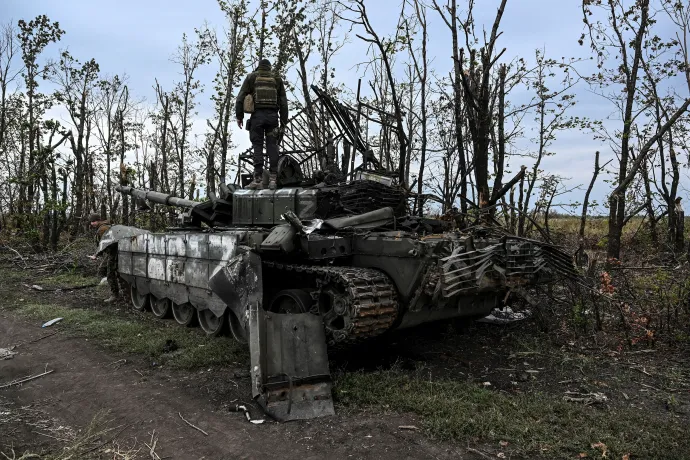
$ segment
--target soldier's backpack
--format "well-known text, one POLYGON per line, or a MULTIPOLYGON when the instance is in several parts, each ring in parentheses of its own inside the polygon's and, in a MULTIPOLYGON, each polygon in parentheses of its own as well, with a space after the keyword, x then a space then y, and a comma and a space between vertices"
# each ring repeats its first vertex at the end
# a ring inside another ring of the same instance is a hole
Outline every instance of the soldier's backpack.
POLYGON ((278 108, 277 82, 272 73, 266 72, 259 72, 255 80, 254 89, 254 106, 257 108, 278 108))

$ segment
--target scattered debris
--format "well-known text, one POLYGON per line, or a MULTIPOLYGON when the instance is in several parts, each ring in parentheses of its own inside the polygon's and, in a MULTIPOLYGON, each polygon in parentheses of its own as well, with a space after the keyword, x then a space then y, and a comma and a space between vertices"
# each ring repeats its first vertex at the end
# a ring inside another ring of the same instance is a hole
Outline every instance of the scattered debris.
POLYGON ((602 393, 598 392, 592 393, 583 393, 573 392, 567 391, 563 399, 568 402, 573 402, 582 403, 586 405, 590 405, 602 403, 608 401, 608 397, 602 393))
POLYGON ((406 430, 415 431, 419 428, 413 425, 401 425, 403 426, 399 426, 398 429, 402 430, 406 430))
POLYGON ((159 455, 155 452, 156 445, 158 440, 158 436, 156 436, 156 433, 154 429, 151 436, 151 439, 150 444, 144 443, 144 444, 148 449, 149 447, 149 453, 150 457, 154 460, 159 460, 161 459, 159 455))
POLYGON ((248 421, 253 424, 260 424, 264 423, 264 419, 252 419, 249 411, 246 405, 240 404, 235 404, 234 406, 230 406, 229 410, 233 412, 243 412, 248 421))
POLYGON ((10 382, 6 384, 0 385, 0 389, 5 388, 27 382, 49 374, 53 372, 54 372, 54 370, 50 370, 43 373, 32 376, 30 376, 10 382))
POLYGON ((100 284, 90 284, 78 286, 59 287, 53 288, 45 288, 39 285, 33 284, 35 285, 30 285, 23 283, 26 288, 38 291, 50 292, 71 291, 89 288, 98 286, 100 284))
POLYGON ((31 344, 38 342, 42 340, 53 336, 57 334, 58 334, 59 330, 55 332, 51 333, 40 337, 36 339, 23 343, 20 345, 31 344))
POLYGON ((483 452, 473 448, 469 447, 467 447, 467 451, 471 453, 473 453, 479 455, 484 458, 488 459, 492 459, 492 457, 483 452))
POLYGON ((526 310, 519 312, 514 312, 511 307, 506 307, 503 309, 495 308, 489 315, 476 321, 491 324, 508 324, 514 322, 521 321, 531 317, 532 313, 530 310, 526 310))
POLYGON ((0 348, 0 360, 5 360, 12 359, 17 353, 13 351, 11 350, 13 349, 0 348))
POLYGON ((656 387, 640 382, 640 385, 647 388, 657 391, 661 392, 664 391, 656 387))
POLYGON ((174 351, 178 349, 178 346, 174 340, 168 339, 163 347, 163 352, 165 353, 169 353, 174 351))
POLYGON ((654 349, 643 349, 641 350, 631 351, 627 351, 624 353, 629 354, 633 354, 654 353, 658 350, 654 349))
POLYGON ((645 367, 640 368, 640 367, 631 366, 630 369, 636 370, 648 376, 652 377, 652 375, 651 374, 647 372, 645 367))
POLYGON ((59 318, 55 318, 45 323, 40 327, 44 328, 49 327, 59 322, 64 318, 60 317, 59 318))
POLYGON ((126 359, 121 359, 119 360, 109 364, 108 366, 115 366, 121 363, 123 364, 126 363, 126 359))
POLYGON ((207 432, 206 432, 202 429, 194 425, 188 421, 182 416, 180 412, 178 412, 179 417, 188 425, 198 431, 202 433, 206 436, 209 436, 207 432))
POLYGON ((596 449, 601 449, 602 451, 602 458, 606 458, 608 449, 606 445, 602 442, 597 442, 599 443, 595 443, 591 444, 591 448, 596 449))

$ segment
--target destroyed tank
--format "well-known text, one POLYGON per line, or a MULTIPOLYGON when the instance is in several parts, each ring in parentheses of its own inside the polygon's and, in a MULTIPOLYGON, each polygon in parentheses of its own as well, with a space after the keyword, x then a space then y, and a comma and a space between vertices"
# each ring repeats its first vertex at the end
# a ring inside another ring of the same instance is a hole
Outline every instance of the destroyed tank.
POLYGON ((575 273, 570 256, 551 244, 506 235, 494 228, 476 226, 471 230, 456 230, 454 221, 409 216, 408 193, 378 166, 367 170, 367 156, 362 148, 364 166, 348 175, 334 167, 333 136, 329 136, 322 165, 328 174, 305 175, 305 165, 288 152, 280 160, 277 190, 246 190, 239 185, 222 185, 203 203, 121 185, 116 190, 141 202, 155 203, 183 209, 182 225, 159 234, 117 225, 103 238, 100 249, 117 243, 119 276, 131 286, 131 301, 138 310, 149 308, 158 317, 171 316, 184 327, 196 321, 208 335, 220 334, 226 325, 237 340, 250 343, 253 394, 275 418, 286 420, 332 414, 326 345, 343 346, 365 341, 390 331, 453 318, 481 318, 502 304, 508 292, 575 273))
POLYGON ((570 257, 554 246, 508 235, 498 236, 488 228, 453 232, 451 222, 403 215, 404 194, 400 191, 371 180, 357 180, 344 185, 306 188, 294 187, 262 191, 226 188, 226 194, 201 203, 120 185, 117 190, 141 200, 185 208, 182 227, 157 234, 142 233, 118 240, 118 273, 131 287, 132 304, 141 311, 149 305, 157 317, 173 316, 181 325, 190 325, 195 319, 209 336, 221 333, 226 322, 235 339, 246 341, 247 304, 237 299, 253 287, 240 285, 238 275, 249 285, 259 281, 246 276, 247 267, 237 267, 238 273, 228 274, 234 264, 253 264, 252 273, 262 280, 262 305, 266 311, 278 313, 313 313, 321 318, 329 344, 352 344, 397 328, 406 328, 429 322, 460 317, 480 318, 499 305, 509 290, 551 281, 571 267, 570 257), (355 214, 350 211, 349 200, 363 193, 371 210, 355 214))

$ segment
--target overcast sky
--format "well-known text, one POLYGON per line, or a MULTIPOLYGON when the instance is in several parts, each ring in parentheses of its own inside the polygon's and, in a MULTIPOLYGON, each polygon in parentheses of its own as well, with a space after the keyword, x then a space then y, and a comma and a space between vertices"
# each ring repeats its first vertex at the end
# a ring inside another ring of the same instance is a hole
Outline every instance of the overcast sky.
MULTIPOLYGON (((58 21, 66 33, 59 44, 50 46, 45 56, 55 56, 60 49, 68 48, 73 55, 83 61, 94 57, 105 74, 127 74, 130 79, 130 92, 154 101, 152 86, 156 78, 168 89, 179 78, 177 66, 169 60, 184 33, 190 34, 205 22, 222 28, 224 18, 215 0, 119 0, 115 1, 73 0, 64 1, 46 0, 0 0, 0 17, 2 21, 24 19, 28 20, 45 13, 52 21, 58 21)), ((574 57, 589 57, 589 48, 579 46, 577 41, 583 30, 580 0, 509 0, 502 24, 503 35, 498 45, 508 48, 504 57, 509 60, 516 56, 533 57, 536 48, 545 48, 548 55, 556 59, 574 57)), ((570 178, 569 185, 587 184, 590 178, 595 150, 601 150, 604 156, 611 155, 606 147, 594 142, 590 134, 578 132, 562 133, 553 148, 558 154, 545 160, 543 169, 570 178)), ((430 56, 433 60, 432 68, 440 75, 446 75, 452 67, 449 30, 435 12, 429 11, 430 56)), ((337 68, 336 80, 342 81, 354 90, 361 72, 354 67, 362 59, 367 48, 353 35, 334 63, 337 68)), ((367 4, 372 23, 381 34, 393 33, 401 5, 398 0, 370 0, 367 4)), ((578 106, 573 115, 603 118, 611 114, 612 107, 604 100, 594 95, 582 84, 577 88, 578 106)), ((478 23, 490 28, 498 4, 498 0, 479 0, 475 16, 478 23)), ((208 100, 210 89, 200 97, 199 119, 210 117, 212 107, 208 100)), ((608 186, 600 180, 593 196, 599 201, 605 196, 608 186)), ((200 75, 201 80, 208 85, 213 77, 215 69, 207 68, 200 75)), ((583 191, 568 195, 568 200, 582 200, 583 191)), ((239 133, 234 138, 239 140, 247 133, 239 133)), ((512 164, 515 170, 520 164, 512 164)))

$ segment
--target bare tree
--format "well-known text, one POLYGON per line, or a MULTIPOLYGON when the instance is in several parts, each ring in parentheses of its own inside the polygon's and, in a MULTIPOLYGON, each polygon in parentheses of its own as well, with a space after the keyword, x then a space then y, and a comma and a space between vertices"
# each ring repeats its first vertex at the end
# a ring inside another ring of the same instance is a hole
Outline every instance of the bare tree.
POLYGON ((16 81, 23 69, 17 67, 16 59, 19 55, 20 51, 20 46, 17 38, 18 32, 16 28, 13 24, 9 23, 0 26, 0 149, 5 149, 5 144, 4 140, 7 127, 8 109, 8 89, 11 84, 16 81))
POLYGON ((404 126, 402 104, 396 87, 397 83, 394 77, 391 62, 391 52, 394 48, 394 44, 398 37, 396 36, 393 42, 380 37, 371 24, 364 4, 364 0, 354 0, 348 5, 343 5, 346 10, 356 15, 351 18, 343 18, 346 20, 363 28, 365 35, 357 35, 357 37, 370 45, 370 49, 374 49, 378 56, 385 71, 386 79, 390 88, 394 119, 399 152, 398 159, 398 179, 401 184, 406 184, 407 180, 405 168, 407 153, 407 138, 404 126))
POLYGON ((469 121, 469 126, 473 144, 475 185, 478 193, 479 208, 488 207, 491 199, 489 188, 489 152, 492 123, 491 102, 493 90, 491 84, 492 69, 505 51, 505 48, 500 51, 496 51, 496 43, 501 34, 499 30, 507 0, 501 0, 488 40, 484 34, 484 44, 477 50, 473 45, 477 40, 473 14, 474 0, 469 0, 467 18, 460 23, 465 35, 465 44, 469 57, 464 55, 464 47, 460 52, 459 63, 462 71, 464 65, 468 64, 467 71, 462 72, 462 83, 466 100, 466 111, 469 121))
MULTIPOLYGON (((98 91, 97 114, 95 124, 96 134, 105 158, 105 186, 107 198, 107 212, 111 219, 114 219, 115 213, 113 195, 113 180, 112 163, 114 159, 119 157, 117 150, 118 135, 116 122, 120 111, 120 105, 123 101, 126 84, 126 79, 120 77, 116 75, 104 78, 98 82, 98 91)), ((119 167, 115 169, 119 172, 119 167)))
POLYGON ((16 111, 18 99, 9 97, 8 90, 21 74, 22 70, 18 65, 17 59, 20 53, 20 48, 18 38, 18 31, 12 22, 0 26, 0 150, 2 159, 6 169, 0 172, 0 181, 3 185, 0 191, 0 197, 6 200, 7 208, 0 202, 0 214, 4 219, 6 215, 14 213, 14 194, 9 182, 10 177, 16 177, 12 172, 10 151, 8 139, 9 131, 17 129, 16 122, 18 118, 16 112, 12 117, 12 112, 16 111))
POLYGON ((179 187, 179 197, 185 197, 185 177, 186 157, 189 147, 189 136, 192 124, 192 119, 196 105, 195 98, 202 89, 201 82, 196 78, 196 73, 202 65, 207 63, 209 56, 209 51, 207 45, 204 41, 190 42, 185 34, 183 34, 182 42, 172 60, 181 67, 182 80, 176 85, 172 93, 170 101, 174 112, 178 120, 178 125, 172 131, 177 161, 177 179, 179 187))
POLYGON ((605 164, 600 166, 600 152, 596 150, 595 154, 594 169, 591 180, 585 194, 582 206, 581 218, 580 220, 579 237, 581 246, 585 235, 586 220, 588 215, 588 211, 590 203, 590 196, 599 174, 611 160, 605 164))
MULTIPOLYGON (((54 69, 52 79, 59 86, 54 97, 66 108, 74 130, 69 140, 75 161, 74 193, 76 201, 74 215, 78 222, 84 218, 85 189, 84 184, 87 177, 87 168, 89 161, 89 153, 88 144, 90 136, 90 121, 95 110, 94 104, 95 100, 94 94, 97 84, 100 70, 98 64, 92 59, 82 64, 66 51, 61 54, 60 61, 54 69)), ((77 232, 78 226, 74 225, 73 232, 77 232)))
POLYGON ((530 173, 527 178, 527 182, 518 219, 518 235, 525 236, 525 229, 526 217, 529 211, 533 192, 540 174, 540 168, 544 158, 554 154, 549 149, 559 132, 573 127, 577 121, 566 116, 568 110, 575 105, 574 95, 569 92, 581 79, 573 78, 569 72, 570 64, 560 63, 545 56, 545 51, 537 50, 535 54, 536 65, 533 73, 526 78, 528 86, 532 88, 536 94, 535 101, 535 116, 537 125, 536 152, 534 156, 535 160, 530 173), (554 71, 559 68, 563 70, 562 80, 556 90, 551 89, 552 78, 556 76, 554 71))
POLYGON ((210 131, 206 141, 206 182, 208 191, 215 191, 215 180, 218 175, 223 182, 228 172, 228 153, 231 146, 231 122, 234 117, 234 90, 245 70, 244 55, 247 49, 249 40, 249 27, 247 2, 242 0, 231 2, 219 1, 220 6, 226 17, 226 25, 223 30, 222 38, 218 36, 216 32, 206 28, 201 32, 200 41, 206 41, 216 64, 218 68, 214 81, 214 93, 211 97, 215 107, 215 121, 206 121, 210 131))
POLYGON ((609 194, 609 220, 607 256, 611 259, 620 259, 622 231, 626 221, 626 191, 646 161, 651 150, 690 106, 690 98, 686 98, 668 118, 664 124, 656 128, 653 134, 642 142, 634 160, 631 157, 632 150, 631 139, 635 132, 644 133, 646 129, 635 126, 646 121, 641 117, 649 106, 649 99, 639 99, 640 81, 644 78, 645 48, 649 43, 662 41, 658 36, 652 36, 651 28, 655 23, 654 12, 650 11, 650 0, 640 0, 627 7, 622 0, 610 0, 605 4, 583 0, 583 18, 587 28, 581 39, 582 44, 587 35, 593 51, 599 59, 599 72, 588 79, 593 86, 609 92, 601 94, 615 104, 616 109, 620 111, 622 127, 613 136, 606 136, 618 158, 618 169, 615 189, 609 194), (598 21, 594 15, 598 11, 606 18, 598 21))
MULTIPOLYGON (((439 6, 436 0, 433 0, 434 9, 438 12, 451 32, 453 52, 452 56, 453 62, 453 101, 454 99, 453 109, 456 127, 461 127, 463 124, 464 113, 462 99, 463 95, 462 84, 462 73, 460 55, 460 45, 458 35, 458 21, 457 0, 449 0, 443 7, 439 6)), ((467 184, 468 171, 467 162, 464 154, 459 156, 460 176, 460 186, 461 208, 462 214, 466 214, 468 209, 467 184)), ((456 129, 456 145, 460 146, 464 145, 463 133, 463 129, 456 129)))
POLYGON ((23 74, 27 101, 28 129, 28 144, 20 157, 20 169, 22 183, 20 189, 20 212, 30 213, 34 201, 35 181, 31 176, 37 151, 37 139, 40 118, 45 110, 46 98, 37 91, 39 86, 38 80, 47 74, 48 69, 39 63, 39 58, 44 49, 51 43, 59 41, 64 32, 60 27, 58 22, 51 22, 46 15, 40 15, 28 22, 21 19, 18 23, 21 54, 24 65, 23 74))
MULTIPOLYGON (((415 18, 419 25, 422 37, 421 42, 421 59, 417 59, 416 52, 412 45, 411 35, 408 22, 405 21, 408 40, 407 41, 409 54, 414 64, 414 70, 420 86, 420 114, 418 118, 421 125, 421 143, 419 155, 419 170, 417 178, 417 192, 418 200, 416 205, 418 213, 421 217, 423 210, 422 202, 424 178, 424 172, 426 161, 428 140, 427 131, 428 122, 427 117, 427 105, 428 73, 429 61, 427 53, 428 38, 426 8, 419 0, 413 0, 411 3, 414 9, 415 18)), ((414 116, 411 109, 409 117, 410 121, 414 116)))
POLYGON ((158 111, 152 114, 152 118, 157 130, 154 139, 157 149, 161 155, 160 171, 158 171, 158 175, 162 189, 166 193, 171 193, 168 168, 170 153, 171 138, 170 131, 170 126, 172 126, 172 117, 171 98, 169 93, 163 90, 157 80, 154 89, 156 93, 158 111))

